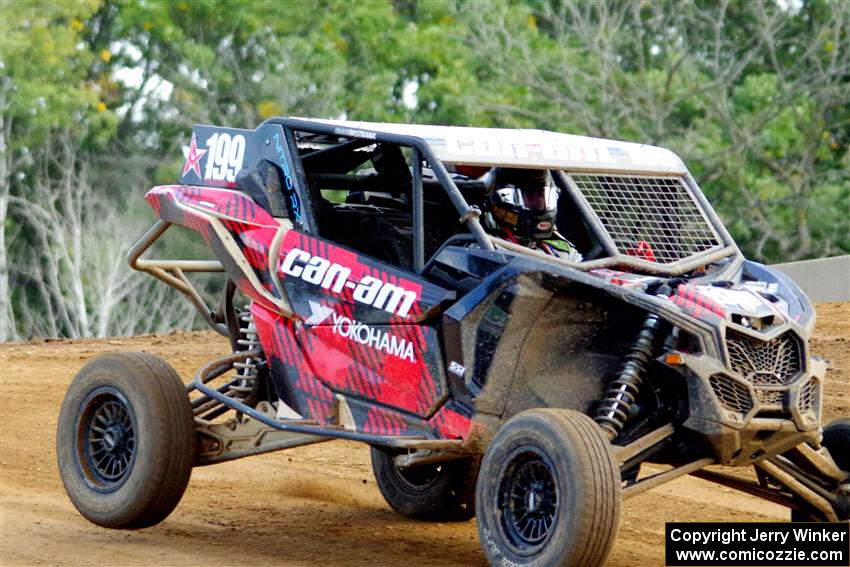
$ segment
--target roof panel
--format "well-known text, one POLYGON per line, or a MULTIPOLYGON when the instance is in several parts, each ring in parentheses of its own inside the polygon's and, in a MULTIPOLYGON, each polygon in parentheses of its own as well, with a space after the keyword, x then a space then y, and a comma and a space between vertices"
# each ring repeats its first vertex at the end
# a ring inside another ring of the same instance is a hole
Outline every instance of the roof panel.
POLYGON ((576 171, 685 175, 688 171, 680 158, 669 150, 660 147, 606 139, 558 133, 542 130, 486 128, 310 119, 305 120, 339 126, 337 133, 344 136, 367 137, 372 132, 414 136, 426 141, 442 162, 492 166, 535 167, 576 171))

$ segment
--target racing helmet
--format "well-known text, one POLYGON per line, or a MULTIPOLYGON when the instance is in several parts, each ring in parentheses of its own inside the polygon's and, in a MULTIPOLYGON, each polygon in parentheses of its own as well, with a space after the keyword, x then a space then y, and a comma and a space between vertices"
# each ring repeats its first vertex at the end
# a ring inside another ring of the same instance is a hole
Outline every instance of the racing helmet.
POLYGON ((521 237, 539 240, 551 237, 555 228, 555 222, 559 192, 553 187, 547 170, 499 168, 495 172, 494 188, 489 197, 489 208, 494 220, 502 229, 521 237))

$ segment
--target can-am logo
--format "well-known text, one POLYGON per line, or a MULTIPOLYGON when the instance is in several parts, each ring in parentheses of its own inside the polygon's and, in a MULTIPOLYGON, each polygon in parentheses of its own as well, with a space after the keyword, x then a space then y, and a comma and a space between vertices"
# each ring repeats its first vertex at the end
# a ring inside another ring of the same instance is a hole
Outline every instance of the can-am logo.
POLYGON ((337 313, 331 307, 325 306, 309 300, 309 304, 311 311, 311 316, 304 320, 305 324, 314 326, 320 325, 331 316, 333 333, 338 335, 377 350, 382 351, 389 355, 414 363, 416 362, 413 345, 409 340, 398 337, 382 329, 373 327, 337 313))
POLYGON ((280 271, 284 274, 299 278, 308 283, 319 286, 336 294, 340 294, 346 288, 351 289, 355 301, 404 317, 408 315, 411 308, 418 298, 417 293, 396 285, 385 282, 371 276, 365 276, 358 282, 350 279, 351 269, 311 254, 298 248, 294 248, 287 253, 282 263, 280 271))

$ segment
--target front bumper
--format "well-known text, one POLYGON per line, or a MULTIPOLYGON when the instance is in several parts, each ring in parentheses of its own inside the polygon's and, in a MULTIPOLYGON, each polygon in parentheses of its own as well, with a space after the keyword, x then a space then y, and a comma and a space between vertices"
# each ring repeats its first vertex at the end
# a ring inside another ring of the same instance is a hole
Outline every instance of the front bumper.
POLYGON ((827 366, 820 358, 810 357, 795 376, 782 385, 763 386, 751 376, 745 377, 712 356, 681 353, 681 364, 672 367, 687 379, 690 415, 683 426, 699 434, 713 447, 718 464, 728 465, 747 465, 783 452, 805 441, 817 444, 819 440, 823 383, 827 366))

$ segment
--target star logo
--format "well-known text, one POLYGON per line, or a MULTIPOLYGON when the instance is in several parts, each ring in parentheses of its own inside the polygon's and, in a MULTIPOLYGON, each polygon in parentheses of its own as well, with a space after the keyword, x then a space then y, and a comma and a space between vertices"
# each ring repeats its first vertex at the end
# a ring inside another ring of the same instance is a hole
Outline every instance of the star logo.
POLYGON ((200 168, 200 160, 207 152, 207 150, 197 148, 197 142, 195 134, 193 133, 190 144, 188 148, 184 146, 183 149, 186 160, 183 170, 182 176, 185 176, 190 170, 194 171, 197 176, 202 179, 200 168))

